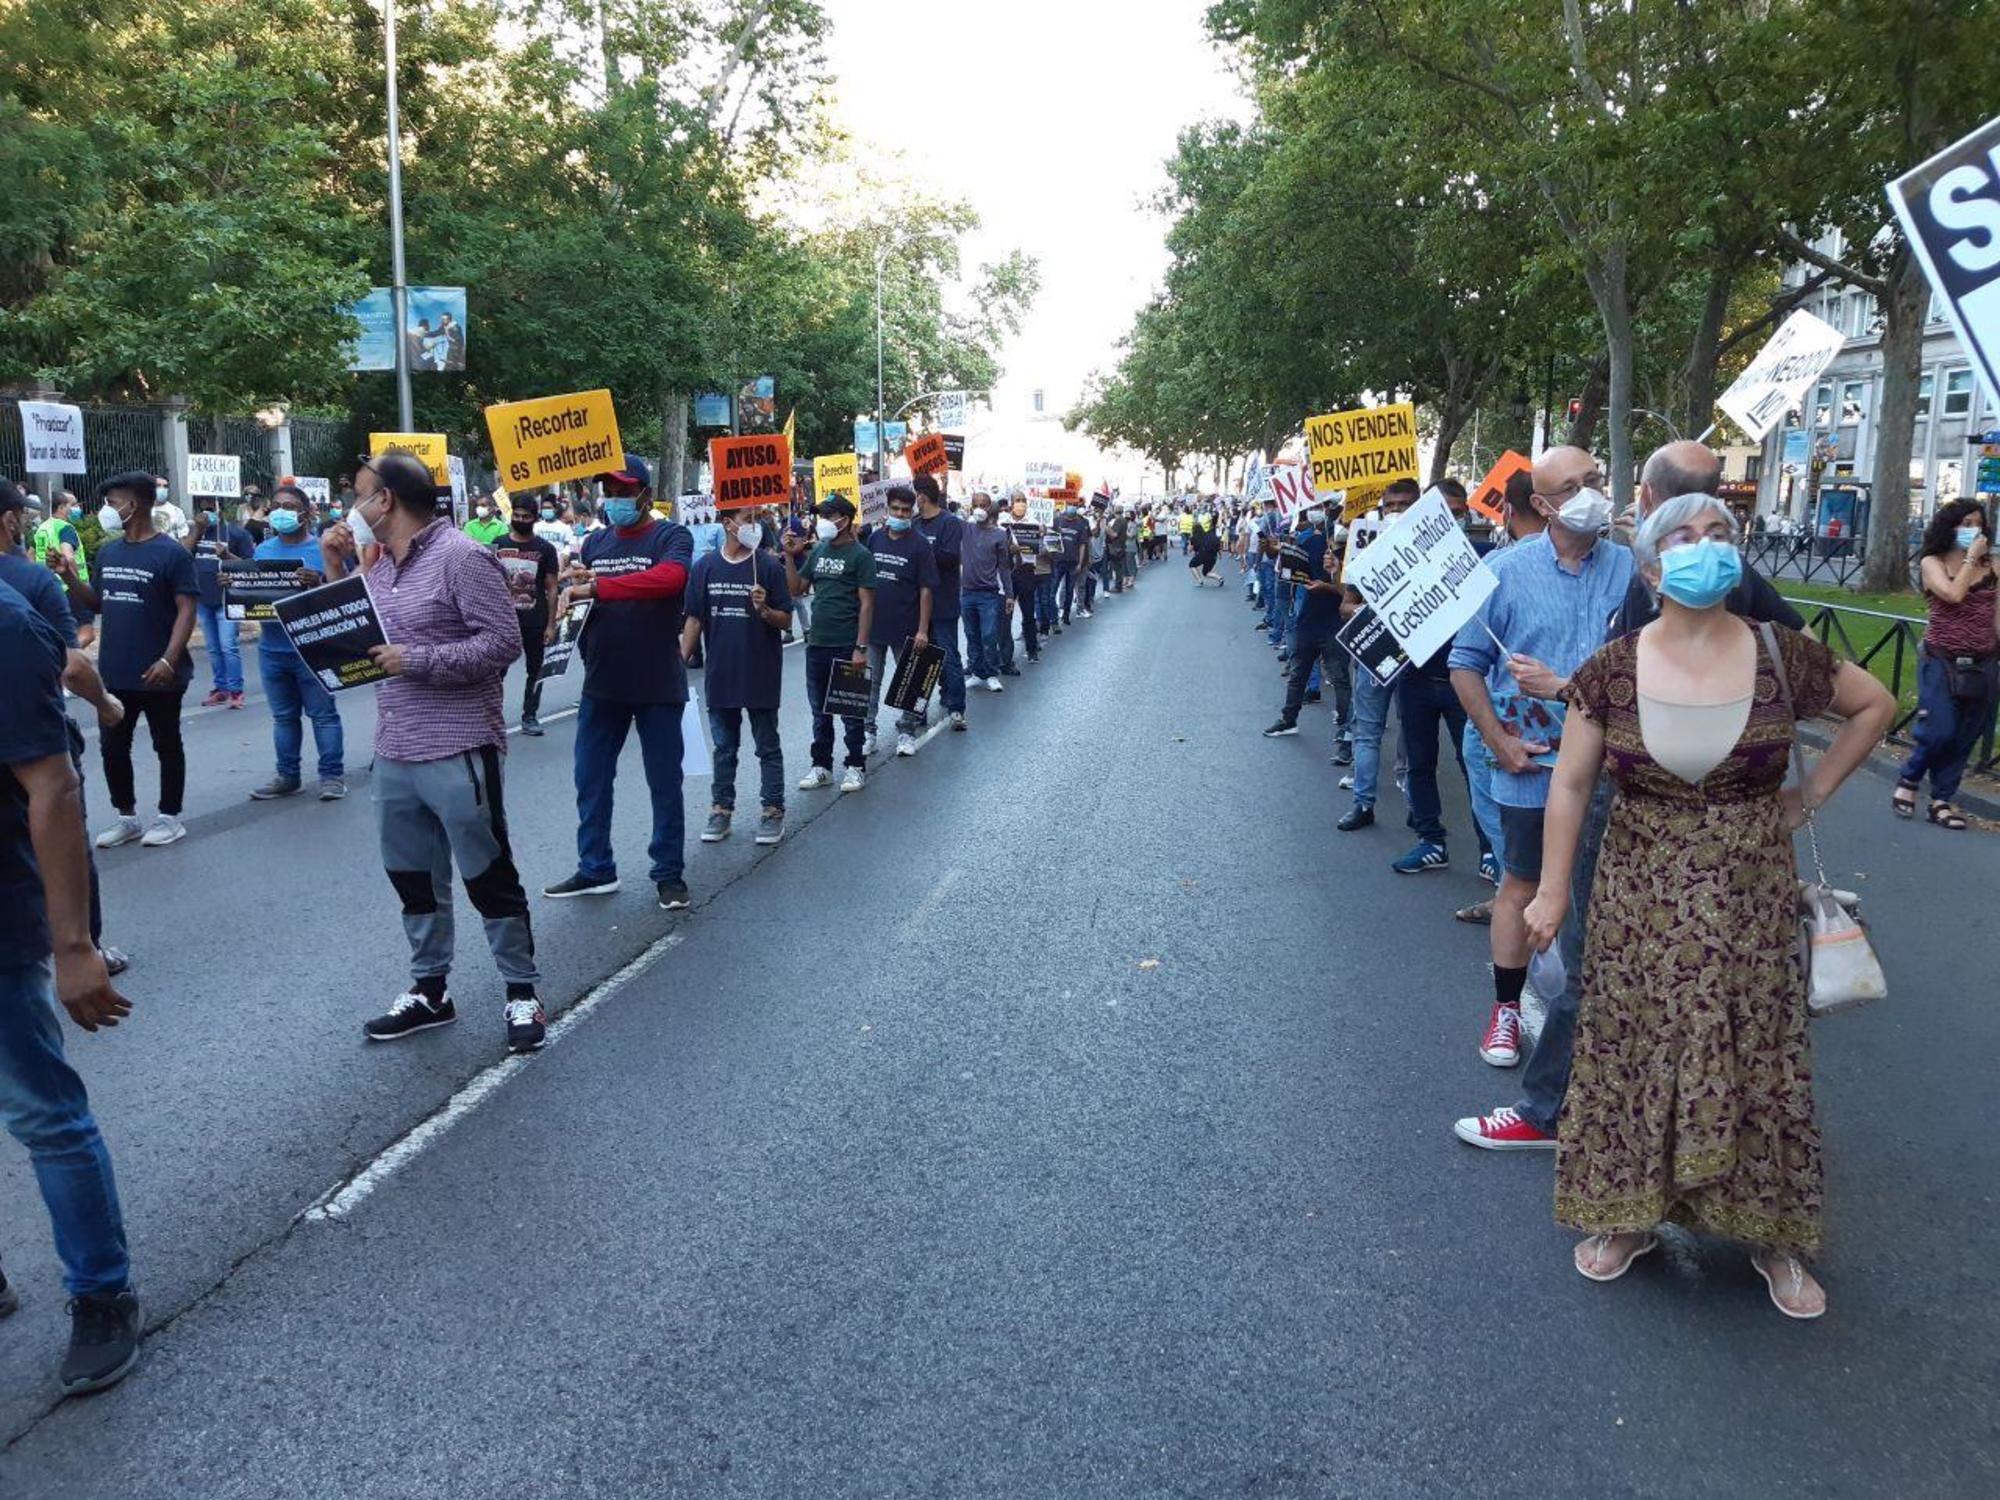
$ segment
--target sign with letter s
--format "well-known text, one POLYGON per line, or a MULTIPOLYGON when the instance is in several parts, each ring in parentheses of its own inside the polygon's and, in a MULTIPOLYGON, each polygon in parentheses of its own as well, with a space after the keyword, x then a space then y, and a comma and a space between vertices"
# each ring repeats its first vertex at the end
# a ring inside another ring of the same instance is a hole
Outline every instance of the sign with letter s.
POLYGON ((1939 301, 1996 400, 2000 400, 2000 118, 1994 119, 1889 184, 1886 194, 1939 301))

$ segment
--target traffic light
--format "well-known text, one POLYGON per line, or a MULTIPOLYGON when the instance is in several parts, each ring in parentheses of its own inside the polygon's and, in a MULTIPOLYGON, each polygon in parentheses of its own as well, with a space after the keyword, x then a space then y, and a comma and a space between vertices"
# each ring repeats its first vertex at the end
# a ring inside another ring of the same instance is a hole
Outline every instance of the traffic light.
POLYGON ((1570 398, 1567 407, 1567 414, 1569 422, 1574 423, 1581 417, 1583 406, 1582 398, 1570 398))

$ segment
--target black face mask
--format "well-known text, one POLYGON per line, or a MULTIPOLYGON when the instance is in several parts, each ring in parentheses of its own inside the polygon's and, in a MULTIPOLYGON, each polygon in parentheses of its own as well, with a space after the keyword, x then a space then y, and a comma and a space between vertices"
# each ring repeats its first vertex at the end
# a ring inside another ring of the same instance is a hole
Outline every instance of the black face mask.
POLYGON ((533 525, 533 518, 516 518, 511 521, 512 530, 523 535, 532 535, 533 525))

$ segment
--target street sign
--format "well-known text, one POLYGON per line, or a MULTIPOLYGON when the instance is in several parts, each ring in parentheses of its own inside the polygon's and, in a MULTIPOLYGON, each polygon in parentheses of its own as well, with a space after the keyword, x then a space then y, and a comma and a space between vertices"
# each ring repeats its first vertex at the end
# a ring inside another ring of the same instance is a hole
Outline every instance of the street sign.
POLYGON ((2000 400, 2000 119, 1994 119, 1889 184, 1886 193, 1935 294, 1992 395, 2000 400))
POLYGON ((1755 442, 1760 442, 1797 403, 1802 395, 1838 353, 1846 340, 1839 330, 1804 309, 1793 312, 1716 404, 1755 442))

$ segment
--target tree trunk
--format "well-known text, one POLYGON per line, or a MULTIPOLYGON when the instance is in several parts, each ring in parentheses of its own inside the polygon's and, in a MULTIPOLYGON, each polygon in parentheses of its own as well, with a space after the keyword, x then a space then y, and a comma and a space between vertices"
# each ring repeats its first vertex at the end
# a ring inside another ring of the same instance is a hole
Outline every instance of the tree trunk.
MULTIPOLYGON (((1570 422, 1563 443, 1588 449, 1593 441, 1596 426, 1602 415, 1608 391, 1609 358, 1599 357, 1590 367, 1586 380, 1578 398, 1580 403, 1578 415, 1570 422)), ((1548 440, 1553 447, 1556 441, 1551 436, 1548 440)))
POLYGON ((1437 408, 1438 430, 1427 484, 1434 485, 1445 477, 1455 443, 1470 419, 1473 403, 1464 401, 1456 394, 1446 395, 1437 408))
POLYGON ((1622 245, 1613 245, 1604 250, 1601 261, 1587 269, 1587 277, 1606 335, 1607 397, 1606 412, 1610 429, 1610 452, 1607 470, 1612 486, 1611 497, 1617 512, 1622 513, 1633 500, 1634 476, 1631 449, 1631 418, 1634 372, 1634 332, 1626 272, 1626 252, 1622 245))
POLYGON ((1908 529, 1911 497, 1909 479, 1928 287, 1921 268, 1905 243, 1889 267, 1881 309, 1885 323, 1881 344, 1884 375, 1877 416, 1864 587, 1872 592, 1908 588, 1908 529))
POLYGON ((688 397, 686 393, 672 391, 663 394, 661 401, 661 451, 660 470, 656 480, 656 493, 677 501, 687 487, 688 419, 688 397))
POLYGON ((1714 422, 1715 380, 1722 331, 1734 285, 1734 269, 1718 265, 1712 272, 1702 313, 1693 336, 1685 369, 1687 397, 1683 430, 1688 437, 1695 438, 1714 422))

